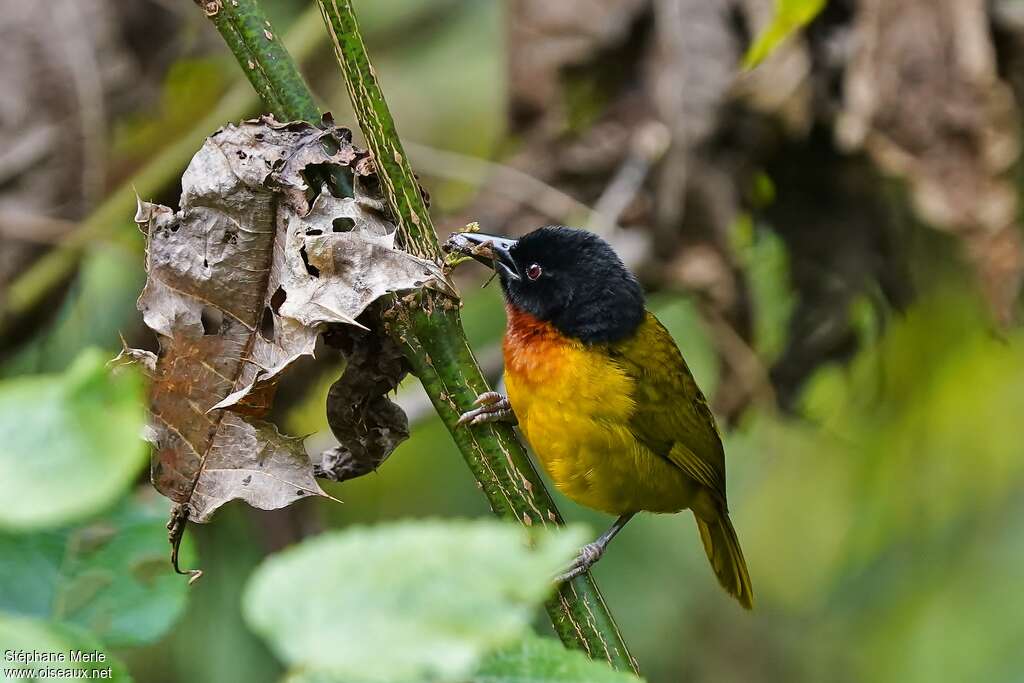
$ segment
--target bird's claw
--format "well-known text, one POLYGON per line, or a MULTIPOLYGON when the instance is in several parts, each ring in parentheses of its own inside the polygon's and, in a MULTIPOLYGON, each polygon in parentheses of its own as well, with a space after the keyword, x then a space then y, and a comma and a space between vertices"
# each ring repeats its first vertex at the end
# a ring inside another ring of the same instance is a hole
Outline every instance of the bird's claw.
POLYGON ((601 559, 606 546, 597 540, 582 547, 578 555, 563 573, 559 574, 555 579, 556 583, 560 583, 571 580, 589 571, 589 569, 601 559))
POLYGON ((476 425, 491 422, 509 422, 515 424, 517 420, 508 399, 497 392, 491 391, 479 395, 474 402, 475 408, 463 413, 457 422, 457 426, 468 425, 476 425))
POLYGON ((479 395, 474 402, 474 406, 486 406, 493 405, 502 401, 504 398, 501 394, 495 391, 488 391, 479 395))

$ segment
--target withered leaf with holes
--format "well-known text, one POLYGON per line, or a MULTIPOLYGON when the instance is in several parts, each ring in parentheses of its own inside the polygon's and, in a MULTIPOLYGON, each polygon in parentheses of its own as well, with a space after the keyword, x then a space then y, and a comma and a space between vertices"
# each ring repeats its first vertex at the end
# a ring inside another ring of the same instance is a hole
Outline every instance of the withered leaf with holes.
POLYGON ((146 363, 152 380, 149 439, 155 444, 151 477, 157 489, 180 505, 179 517, 203 523, 223 504, 236 498, 262 509, 277 509, 307 495, 325 495, 314 478, 313 467, 300 439, 281 434, 273 424, 260 419, 270 408, 278 375, 301 356, 312 353, 317 336, 327 323, 353 324, 366 307, 385 293, 427 287, 452 292, 438 266, 394 248, 395 228, 357 200, 335 198, 324 189, 312 202, 303 172, 309 165, 350 165, 364 155, 351 145, 349 131, 328 125, 322 128, 303 123, 281 124, 267 117, 227 126, 208 138, 183 175, 181 210, 140 202, 137 221, 148 234, 147 283, 138 303, 146 323, 158 336, 160 352, 146 363))

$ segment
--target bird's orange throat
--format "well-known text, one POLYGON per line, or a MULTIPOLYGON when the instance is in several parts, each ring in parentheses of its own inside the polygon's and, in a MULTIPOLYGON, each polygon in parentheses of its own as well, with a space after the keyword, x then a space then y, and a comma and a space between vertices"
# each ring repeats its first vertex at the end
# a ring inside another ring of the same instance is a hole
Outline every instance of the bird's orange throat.
POLYGON ((558 374, 565 349, 579 344, 564 336, 549 323, 540 320, 528 313, 506 303, 507 325, 503 345, 505 372, 516 377, 528 385, 549 381, 558 374))

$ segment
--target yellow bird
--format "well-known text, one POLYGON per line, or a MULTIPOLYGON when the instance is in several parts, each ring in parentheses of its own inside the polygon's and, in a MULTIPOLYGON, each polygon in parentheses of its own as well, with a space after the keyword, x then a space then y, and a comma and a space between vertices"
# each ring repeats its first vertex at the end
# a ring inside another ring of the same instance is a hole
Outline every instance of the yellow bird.
POLYGON ((602 555, 611 540, 637 512, 672 513, 692 509, 710 563, 721 585, 748 610, 754 604, 751 583, 740 545, 728 514, 724 452, 713 415, 672 337, 645 305, 641 286, 608 244, 593 233, 564 227, 543 227, 516 241, 477 233, 461 233, 475 247, 474 257, 497 271, 506 302, 507 326, 503 344, 507 398, 491 391, 478 398, 476 408, 464 414, 459 423, 470 424, 499 420, 516 422, 559 491, 581 504, 619 517, 612 527, 584 549, 560 579, 569 579, 588 570, 602 555))

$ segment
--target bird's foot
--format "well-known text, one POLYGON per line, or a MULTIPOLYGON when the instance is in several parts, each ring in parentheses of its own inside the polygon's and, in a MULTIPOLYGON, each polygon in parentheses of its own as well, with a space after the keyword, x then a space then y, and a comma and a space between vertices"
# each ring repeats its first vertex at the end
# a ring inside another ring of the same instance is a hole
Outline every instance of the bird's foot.
POLYGON ((577 557, 569 566, 566 571, 555 578, 556 582, 561 583, 575 578, 587 572, 602 556, 612 540, 632 518, 636 513, 630 512, 619 516, 609 529, 602 534, 599 538, 583 547, 577 557))
POLYGON ((607 544, 599 539, 582 547, 578 555, 575 559, 564 572, 556 577, 555 582, 559 583, 571 580, 589 571, 592 566, 598 562, 603 555, 607 544))
POLYGON ((517 425, 517 419, 507 398, 496 392, 490 391, 478 396, 474 403, 477 407, 462 414, 457 422, 457 425, 476 425, 491 422, 505 422, 517 425))

